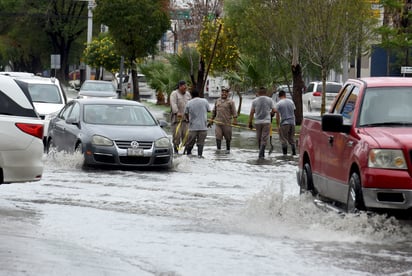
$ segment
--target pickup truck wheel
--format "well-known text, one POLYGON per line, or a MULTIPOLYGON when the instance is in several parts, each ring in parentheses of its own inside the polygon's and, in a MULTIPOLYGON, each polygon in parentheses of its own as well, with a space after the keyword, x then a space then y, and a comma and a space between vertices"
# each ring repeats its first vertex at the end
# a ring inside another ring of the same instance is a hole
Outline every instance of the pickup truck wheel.
POLYGON ((356 213, 360 211, 362 211, 366 209, 364 204, 362 192, 361 188, 361 184, 359 175, 356 172, 351 175, 348 186, 349 185, 347 201, 347 212, 350 213, 356 213))
POLYGON ((301 176, 300 187, 300 194, 302 194, 308 191, 311 191, 312 194, 314 194, 313 185, 313 180, 312 176, 311 167, 309 163, 305 163, 303 167, 303 171, 301 176))

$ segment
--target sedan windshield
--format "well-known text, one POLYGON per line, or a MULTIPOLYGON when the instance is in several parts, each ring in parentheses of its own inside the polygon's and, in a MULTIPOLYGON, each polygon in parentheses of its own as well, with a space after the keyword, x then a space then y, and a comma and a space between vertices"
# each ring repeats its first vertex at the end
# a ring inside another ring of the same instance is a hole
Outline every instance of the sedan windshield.
POLYGON ((84 106, 84 122, 92 124, 113 125, 119 125, 142 126, 153 126, 157 124, 155 120, 147 109, 143 106, 124 105, 102 104, 89 104, 84 106))

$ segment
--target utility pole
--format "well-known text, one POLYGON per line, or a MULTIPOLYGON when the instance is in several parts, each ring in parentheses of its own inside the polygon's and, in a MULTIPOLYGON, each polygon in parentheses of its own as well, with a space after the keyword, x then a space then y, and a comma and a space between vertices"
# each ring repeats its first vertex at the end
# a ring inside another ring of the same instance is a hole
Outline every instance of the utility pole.
MULTIPOLYGON (((88 11, 87 38, 87 44, 90 44, 92 40, 93 20, 93 9, 95 6, 96 5, 94 0, 74 0, 77 1, 84 2, 88 2, 88 11)), ((91 76, 91 69, 89 65, 87 64, 86 63, 85 72, 86 76, 85 77, 86 80, 89 80, 91 76)))
MULTIPOLYGON (((95 5, 95 4, 94 0, 88 0, 88 16, 87 35, 87 44, 90 44, 92 40, 93 19, 93 9, 95 5)), ((91 69, 89 65, 87 63, 86 66, 86 80, 89 80, 91 77, 91 69)))

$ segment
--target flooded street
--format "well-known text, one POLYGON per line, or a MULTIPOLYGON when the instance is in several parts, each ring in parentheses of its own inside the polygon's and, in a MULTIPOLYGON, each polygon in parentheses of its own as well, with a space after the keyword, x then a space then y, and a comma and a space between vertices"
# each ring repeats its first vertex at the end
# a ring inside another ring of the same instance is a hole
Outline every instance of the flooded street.
POLYGON ((296 158, 280 156, 278 144, 274 151, 264 162, 258 163, 254 132, 247 130, 235 130, 233 148, 229 155, 215 152, 214 130, 210 130, 203 158, 180 156, 175 157, 173 170, 166 171, 81 169, 81 156, 61 153, 51 156, 44 155, 45 169, 41 182, 6 185, 0 185, 0 275, 225 275, 412 275, 412 223, 376 215, 341 215, 335 212, 328 212, 317 207, 310 196, 300 196, 296 180, 296 158))

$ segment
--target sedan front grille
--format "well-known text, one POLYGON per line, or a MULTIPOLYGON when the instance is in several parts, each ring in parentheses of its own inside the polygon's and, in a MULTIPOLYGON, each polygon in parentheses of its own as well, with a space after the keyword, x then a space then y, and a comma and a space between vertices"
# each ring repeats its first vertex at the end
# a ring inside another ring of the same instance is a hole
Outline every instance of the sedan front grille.
MULTIPOLYGON (((115 142, 118 148, 125 149, 133 147, 131 145, 131 143, 134 141, 130 140, 128 141, 120 140, 116 140, 115 142)), ((146 141, 136 141, 139 143, 139 147, 145 149, 151 149, 152 145, 152 142, 146 141)))
POLYGON ((122 164, 133 165, 148 165, 150 162, 150 157, 142 157, 124 156, 119 156, 120 161, 122 164))

